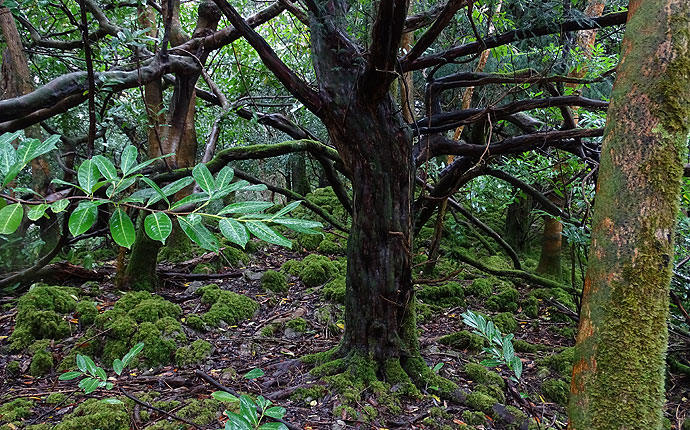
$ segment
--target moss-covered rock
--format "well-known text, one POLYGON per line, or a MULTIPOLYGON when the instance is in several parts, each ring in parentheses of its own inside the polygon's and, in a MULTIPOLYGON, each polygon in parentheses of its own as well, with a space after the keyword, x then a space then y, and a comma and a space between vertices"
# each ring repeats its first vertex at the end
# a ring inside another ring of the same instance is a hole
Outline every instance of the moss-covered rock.
POLYGON ((128 430, 130 427, 129 413, 124 404, 107 404, 95 399, 89 399, 80 405, 71 413, 64 416, 60 422, 52 429, 57 430, 75 430, 88 429, 111 430, 128 430))
POLYGON ((493 283, 487 278, 478 278, 473 281, 470 285, 465 288, 465 294, 469 296, 474 296, 480 298, 486 298, 490 297, 493 291, 494 287, 493 283))
POLYGON ((44 399, 44 403, 53 405, 56 404, 60 404, 64 402, 67 398, 66 394, 60 393, 51 393, 44 399))
POLYGON ((189 401, 189 403, 178 411, 177 415, 191 420, 197 424, 203 426, 209 425, 215 422, 221 415, 224 408, 222 403, 212 398, 208 399, 196 399, 189 401))
POLYGON ((150 296, 136 304, 128 313, 129 316, 139 323, 146 322, 155 322, 166 317, 176 319, 180 317, 182 313, 182 311, 179 305, 172 303, 159 296, 151 296, 150 293, 144 292, 150 296))
POLYGON ((476 411, 480 411, 488 415, 493 415, 493 408, 494 404, 498 403, 496 399, 486 394, 477 392, 472 392, 467 396, 466 400, 467 406, 476 411))
POLYGON ((211 354, 212 347, 210 343, 199 338, 190 345, 179 348, 175 354, 175 360, 177 364, 181 366, 197 364, 208 358, 211 354))
POLYGON ((67 318, 76 309, 77 301, 75 297, 79 290, 72 288, 55 286, 37 285, 31 289, 20 298, 17 305, 17 314, 15 328, 8 340, 10 344, 10 349, 16 351, 26 348, 36 340, 45 339, 62 339, 70 334, 70 328, 67 318))
POLYGON ((19 361, 13 360, 8 363, 5 369, 5 370, 7 374, 16 376, 19 375, 19 374, 21 370, 21 366, 19 361))
POLYGON ((513 346, 515 351, 519 353, 534 353, 540 350, 540 346, 531 343, 521 339, 517 339, 512 341, 513 346))
POLYGON ((286 261, 281 267, 280 270, 283 273, 294 276, 298 276, 301 270, 302 266, 302 262, 299 260, 293 260, 295 259, 286 261))
POLYGON ((322 254, 333 255, 341 255, 345 254, 345 249, 337 242, 333 240, 327 239, 323 239, 320 243, 317 248, 317 252, 322 254))
POLYGON ((29 374, 36 377, 42 376, 50 372, 50 371, 54 365, 52 354, 49 350, 50 342, 49 340, 40 340, 37 341, 29 347, 29 351, 33 354, 29 370, 29 374))
POLYGON ((268 270, 263 273, 261 280, 261 285, 264 290, 271 291, 275 293, 280 293, 284 292, 288 290, 287 278, 283 273, 272 270, 268 270))
POLYGON ((507 286, 509 287, 502 287, 498 293, 492 296, 486 301, 485 306, 490 310, 502 312, 515 312, 518 308, 517 302, 519 295, 517 289, 507 286))
POLYGON ((188 314, 185 319, 185 323, 191 328, 197 331, 202 332, 207 331, 206 323, 204 321, 199 315, 195 314, 188 314))
MULTIPOLYGON (((151 366, 164 365, 170 363, 173 355, 178 348, 177 343, 171 337, 167 336, 153 323, 149 322, 143 322, 139 326, 134 338, 134 344, 141 342, 145 344, 142 355, 151 366)), ((122 357, 122 352, 126 353, 127 346, 123 345, 122 349, 117 349, 109 352, 108 358, 115 357, 112 359, 122 357)), ((106 355, 104 350, 104 358, 106 355)))
POLYGON ((88 326, 94 324, 95 320, 99 313, 97 308, 94 302, 90 300, 82 300, 77 303, 76 308, 77 315, 82 326, 88 326))
POLYGON ((554 354, 537 361, 537 365, 545 366, 565 377, 569 377, 572 372, 574 360, 574 347, 568 347, 563 349, 560 353, 554 354))
POLYGON ((416 292, 417 298, 424 303, 438 306, 446 308, 448 307, 461 306, 464 304, 464 291, 462 286, 460 283, 451 281, 437 286, 426 286, 420 289, 416 292))
POLYGON ((344 304, 346 292, 346 280, 345 276, 339 276, 326 283, 320 291, 320 294, 324 299, 335 303, 344 304))
POLYGON ((289 321, 285 324, 285 327, 290 329, 298 333, 303 333, 307 331, 308 325, 306 320, 300 317, 301 318, 296 318, 289 321))
POLYGON ((497 402, 502 404, 505 403, 506 399, 503 387, 497 385, 489 384, 479 384, 474 388, 474 392, 485 394, 497 400, 497 402))
POLYGON ((237 268, 248 264, 250 260, 247 254, 241 250, 232 246, 226 246, 222 251, 222 255, 225 260, 233 267, 237 268))
POLYGON ((336 275, 338 271, 336 266, 328 257, 316 254, 309 254, 302 262, 302 266, 299 272, 299 276, 303 283, 308 287, 315 287, 323 284, 336 275))
POLYGON ((299 247, 309 252, 316 251, 318 247, 323 240, 323 234, 312 234, 300 233, 297 238, 297 243, 299 247))
POLYGON ((539 315, 539 302, 536 296, 530 296, 524 300, 521 304, 523 313, 530 318, 537 318, 539 315))
POLYGON ((513 333, 518 328, 518 324, 515 318, 512 313, 508 312, 504 312, 497 315, 493 317, 493 321, 496 327, 504 334, 513 333))
POLYGON ((484 366, 480 364, 474 363, 467 363, 464 368, 464 370, 470 380, 483 384, 494 385, 498 386, 502 388, 505 387, 505 382, 503 378, 497 373, 489 370, 484 366))
POLYGON ((485 340, 480 336, 465 330, 444 336, 439 339, 439 342, 457 349, 473 351, 481 351, 485 344, 485 340))
POLYGON ((0 405, 0 423, 8 423, 18 421, 27 418, 31 415, 31 410, 33 407, 33 401, 25 398, 17 398, 19 399, 12 400, 0 405))
POLYGON ((228 291, 222 290, 215 284, 211 284, 197 290, 197 294, 202 295, 202 302, 211 305, 210 309, 205 313, 201 315, 202 320, 209 326, 217 327, 222 322, 229 325, 232 325, 249 318, 258 310, 259 306, 255 301, 243 295, 228 291))
POLYGON ((218 269, 211 263, 204 262, 197 264, 192 271, 193 274, 210 274, 217 273, 218 269))
POLYGON ((316 384, 312 386, 305 388, 298 388, 290 397, 291 400, 298 402, 302 402, 308 406, 312 401, 317 400, 323 398, 327 394, 328 390, 326 386, 316 384))
POLYGON ((547 379, 542 383, 541 388, 543 394, 545 398, 563 407, 567 406, 570 389, 569 384, 562 380, 558 379, 547 379))
POLYGON ((474 411, 466 410, 462 412, 462 420, 466 423, 473 426, 483 426, 486 422, 486 418, 484 413, 479 411, 474 411))

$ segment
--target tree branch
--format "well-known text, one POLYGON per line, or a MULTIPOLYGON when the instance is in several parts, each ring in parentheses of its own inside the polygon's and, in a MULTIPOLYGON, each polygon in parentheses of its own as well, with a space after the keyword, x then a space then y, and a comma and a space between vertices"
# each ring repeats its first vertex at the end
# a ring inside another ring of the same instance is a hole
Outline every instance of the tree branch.
POLYGON ((412 63, 420 57, 438 37, 442 30, 446 28, 453 18, 455 14, 461 7, 466 6, 469 2, 469 0, 449 0, 437 18, 429 29, 420 37, 418 41, 408 53, 401 59, 401 63, 412 63))

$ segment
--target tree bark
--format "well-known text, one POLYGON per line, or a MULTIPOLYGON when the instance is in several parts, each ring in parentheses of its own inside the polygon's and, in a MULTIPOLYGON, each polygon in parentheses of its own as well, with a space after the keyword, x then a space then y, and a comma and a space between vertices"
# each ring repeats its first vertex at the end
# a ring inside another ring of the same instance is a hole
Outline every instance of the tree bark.
POLYGON ((591 252, 585 282, 572 381, 569 411, 571 430, 628 429, 662 429, 665 363, 669 289, 673 257, 673 234, 679 206, 679 195, 689 128, 690 103, 686 95, 690 90, 690 6, 686 0, 632 0, 629 6, 629 19, 623 42, 623 50, 609 110, 603 144, 593 223, 591 252))

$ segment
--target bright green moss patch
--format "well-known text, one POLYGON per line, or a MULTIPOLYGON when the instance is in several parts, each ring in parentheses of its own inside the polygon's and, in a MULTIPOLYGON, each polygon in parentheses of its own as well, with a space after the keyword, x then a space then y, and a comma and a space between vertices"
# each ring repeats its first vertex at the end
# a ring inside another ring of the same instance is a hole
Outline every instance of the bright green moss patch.
POLYGON ((21 366, 19 361, 15 361, 13 360, 8 363, 6 367, 6 371, 9 375, 13 375, 15 376, 19 375, 21 368, 21 366))
POLYGON ((211 306, 207 312, 201 315, 202 320, 209 326, 218 327, 223 322, 229 325, 233 325, 241 321, 249 318, 258 310, 259 306, 255 301, 243 295, 228 291, 222 290, 215 284, 211 284, 197 290, 197 294, 202 296, 201 302, 211 306))
MULTIPOLYGON (((139 327, 134 338, 133 345, 142 341, 145 345, 142 355, 146 357, 146 362, 152 366, 163 365, 170 363, 171 358, 178 347, 177 343, 168 336, 164 336, 163 332, 154 324, 150 322, 144 322, 139 327)), ((119 358, 117 352, 122 352, 122 350, 109 352, 116 358, 119 358)), ((128 347, 123 345, 123 350, 128 347)), ((111 363, 109 360, 105 362, 111 363)))
POLYGON ((103 403, 96 399, 88 399, 80 405, 71 413, 63 417, 60 423, 53 427, 54 430, 98 429, 101 430, 130 430, 130 421, 128 412, 123 404, 114 405, 103 403))
POLYGON ((304 333, 307 329, 307 322, 305 319, 301 318, 296 318, 289 321, 285 324, 286 328, 289 328, 299 333, 304 333))
POLYGON ((50 340, 41 340, 36 342, 29 347, 29 352, 33 353, 31 364, 29 370, 29 374, 35 377, 42 376, 50 372, 54 364, 52 354, 48 349, 50 345, 50 340))
POLYGON ((328 239, 323 239, 320 243, 317 248, 317 252, 322 254, 333 255, 342 255, 345 253, 345 249, 338 243, 336 241, 328 239))
POLYGON ((449 307, 460 306, 464 304, 464 291, 462 285, 457 282, 448 282, 437 286, 426 286, 418 290, 416 293, 417 298, 424 303, 439 306, 445 308, 449 307))
POLYGON ((276 293, 280 293, 284 292, 288 290, 287 278, 284 274, 273 270, 268 270, 263 273, 261 280, 261 285, 264 290, 270 291, 276 293))
POLYGON ((316 251, 323 239, 323 234, 310 234, 302 233, 298 235, 297 244, 303 249, 309 252, 316 251))
POLYGON ((98 310, 96 306, 93 301, 87 300, 82 300, 77 303, 76 307, 76 311, 78 315, 80 323, 84 326, 92 325, 95 321, 96 316, 98 316, 98 310))
POLYGON ((478 384, 474 389, 475 392, 485 394, 497 400, 497 402, 503 404, 506 400, 504 390, 501 386, 489 384, 478 384))
POLYGON ((200 332, 204 332, 207 331, 206 324, 200 316, 196 314, 188 314, 185 318, 185 323, 191 328, 200 332))
POLYGON ((49 404, 59 404, 65 401, 67 397, 65 394, 61 393, 52 393, 44 399, 44 403, 49 404))
POLYGON ((549 356, 537 361, 537 365, 545 366, 565 377, 565 376, 569 377, 572 371, 574 360, 574 347, 568 347, 563 349, 560 353, 549 356))
POLYGON ((299 388, 290 396, 291 400, 309 405, 311 401, 320 399, 324 397, 328 392, 327 386, 323 385, 316 384, 312 386, 307 388, 299 388))
POLYGON ((193 274, 209 274, 216 273, 219 271, 218 270, 213 264, 209 263, 200 263, 196 265, 192 271, 193 274))
POLYGON ((248 264, 250 260, 248 255, 243 251, 232 246, 226 246, 222 251, 222 257, 233 267, 240 267, 248 264))
POLYGON ((179 348, 175 354, 175 360, 177 364, 181 366, 197 364, 208 358, 211 354, 212 347, 210 343, 199 338, 190 345, 179 348))
POLYGON ((536 296, 530 296, 522 302, 521 307, 522 305, 522 310, 525 315, 530 318, 537 318, 539 314, 539 302, 536 296))
POLYGON ((570 389, 569 384, 562 380, 558 379, 547 379, 542 383, 541 388, 543 394, 546 399, 555 403, 563 407, 567 406, 570 389))
POLYGON ((346 280, 345 276, 339 276, 326 283, 320 291, 320 295, 326 300, 336 303, 343 304, 345 299, 346 289, 346 280))
POLYGON ((544 348, 526 341, 518 339, 512 341, 515 352, 530 353, 534 353, 544 348))
POLYGON ((512 314, 508 312, 504 312, 497 315, 493 317, 493 321, 495 325, 503 334, 512 333, 517 329, 518 325, 517 321, 512 314))
POLYGON ((302 264, 300 260, 293 260, 295 259, 286 261, 281 267, 280 270, 283 273, 294 276, 298 276, 300 271, 302 267, 302 264))
POLYGON ((466 363, 464 370, 470 380, 483 384, 495 385, 501 387, 501 388, 505 387, 505 382, 501 376, 497 373, 489 370, 484 366, 479 364, 473 363, 466 363))
POLYGON ((196 399, 192 400, 185 406, 178 411, 177 415, 191 420, 199 425, 204 426, 214 423, 221 414, 223 409, 223 404, 212 398, 207 399, 196 399))
POLYGON ((480 411, 488 415, 492 415, 493 411, 493 405, 499 402, 494 398, 486 394, 481 393, 477 392, 472 392, 467 396, 466 400, 467 406, 476 411, 480 411))
POLYGON ((484 412, 466 410, 462 412, 462 420, 466 423, 473 426, 483 426, 486 422, 486 418, 484 412))
POLYGON ((447 345, 460 350, 479 351, 483 349, 485 342, 482 337, 466 330, 456 332, 442 337, 438 340, 441 344, 447 345))
POLYGON ((336 265, 327 257, 316 254, 310 254, 302 260, 301 268, 299 272, 299 276, 303 283, 308 287, 314 287, 322 285, 332 278, 337 275, 338 269, 336 265))
POLYGON ((519 295, 517 289, 510 286, 504 286, 500 288, 499 292, 488 299, 485 304, 486 308, 493 311, 506 312, 515 312, 518 308, 517 302, 519 295))
POLYGON ((33 401, 23 398, 19 398, 0 405, 0 423, 7 423, 21 420, 30 416, 33 405, 33 401))
POLYGON ((494 287, 493 283, 487 278, 478 278, 473 281, 470 285, 465 288, 465 294, 469 296, 473 296, 481 298, 486 298, 490 297, 493 291, 494 287))
POLYGON ((76 297, 77 289, 66 287, 38 285, 32 288, 19 299, 17 306, 17 313, 15 329, 8 339, 11 350, 16 351, 26 348, 35 340, 42 339, 61 339, 70 335, 70 327, 66 319, 75 310, 77 303, 76 297))

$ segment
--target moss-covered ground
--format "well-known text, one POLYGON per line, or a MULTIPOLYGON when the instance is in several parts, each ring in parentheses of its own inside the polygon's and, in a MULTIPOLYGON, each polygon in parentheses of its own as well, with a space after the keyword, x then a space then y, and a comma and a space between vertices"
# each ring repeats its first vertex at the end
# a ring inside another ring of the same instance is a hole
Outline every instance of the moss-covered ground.
MULTIPOLYGON (((483 263, 494 268, 511 268, 510 261, 497 254, 490 256, 479 242, 442 240, 442 253, 432 275, 417 274, 426 281, 416 285, 420 358, 403 367, 397 359, 376 367, 369 358, 354 353, 335 361, 326 352, 337 347, 344 328, 345 266, 343 238, 327 232, 324 237, 302 237, 294 251, 254 244, 248 253, 227 251, 222 258, 188 265, 181 255, 175 264, 190 273, 213 274, 237 270, 241 276, 204 280, 167 279, 156 292, 121 292, 108 282, 66 286, 37 285, 17 301, 6 303, 0 314, 0 429, 75 430, 83 428, 173 430, 190 427, 146 406, 151 405, 208 429, 223 428, 222 410, 238 406, 224 405, 208 396, 217 389, 198 376, 200 371, 233 390, 254 396, 262 394, 287 410, 286 420, 304 429, 360 428, 455 429, 564 429, 576 323, 558 306, 577 311, 576 300, 564 289, 529 284, 487 275, 452 259, 452 246, 465 246, 465 252, 475 252, 483 263), (482 313, 505 333, 514 333, 514 348, 523 363, 524 373, 518 384, 509 380, 512 374, 505 366, 486 367, 479 363, 488 356, 482 351, 489 343, 462 323, 461 313, 469 309, 482 313), (89 355, 113 377, 112 361, 123 356, 137 341, 146 343, 143 351, 115 383, 113 393, 97 391, 94 398, 76 392, 78 380, 58 381, 59 373, 76 368, 76 354, 89 355), (145 403, 136 404, 118 392, 121 386, 145 403), (266 373, 257 379, 244 378, 245 373, 259 367, 266 373), (111 406, 96 399, 116 396, 125 403, 111 406), (296 360, 320 352, 310 363, 296 360), (535 410, 542 425, 534 422, 535 410)), ((672 370, 669 374, 669 405, 673 405, 672 429, 688 430, 676 417, 690 414, 688 385, 672 370)))

